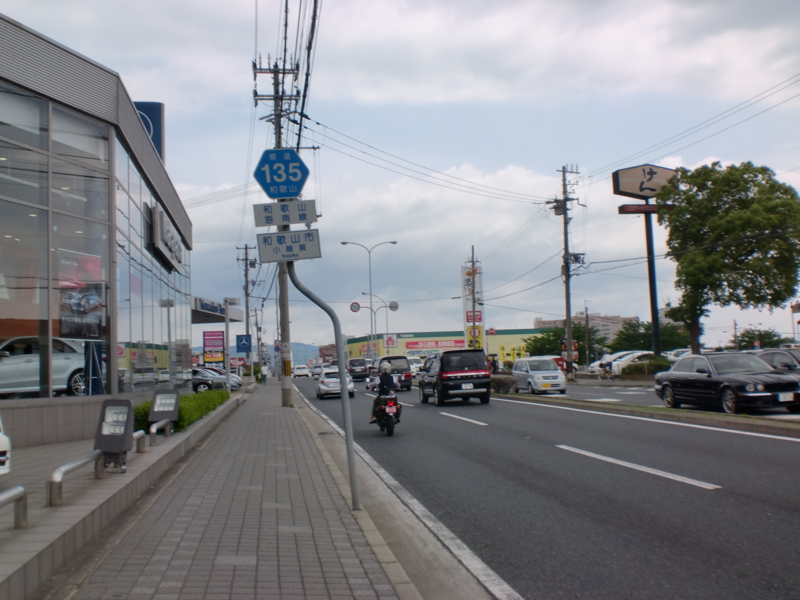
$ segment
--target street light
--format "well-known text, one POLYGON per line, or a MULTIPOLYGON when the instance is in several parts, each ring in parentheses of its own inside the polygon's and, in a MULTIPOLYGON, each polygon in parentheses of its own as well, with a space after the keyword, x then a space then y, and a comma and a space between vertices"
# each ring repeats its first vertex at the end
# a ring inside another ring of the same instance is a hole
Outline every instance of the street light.
MULTIPOLYGON (((373 296, 382 302, 384 305, 375 309, 372 316, 375 322, 375 329, 377 333, 377 313, 381 308, 386 309, 386 328, 385 332, 387 337, 389 332, 388 319, 388 312, 398 310, 399 306, 396 301, 391 301, 388 303, 380 297, 376 295, 372 294, 371 296, 373 296)), ((371 295, 366 292, 362 292, 362 295, 371 295)), ((385 343, 386 337, 384 340, 384 345, 385 343)))
POLYGON ((354 242, 342 241, 341 244, 346 245, 350 244, 359 246, 365 249, 368 253, 368 266, 369 284, 370 306, 370 354, 372 354, 374 341, 374 328, 373 326, 374 314, 372 302, 372 287, 371 264, 371 252, 380 245, 389 244, 395 245, 398 241, 387 241, 376 244, 369 248, 362 244, 354 242))

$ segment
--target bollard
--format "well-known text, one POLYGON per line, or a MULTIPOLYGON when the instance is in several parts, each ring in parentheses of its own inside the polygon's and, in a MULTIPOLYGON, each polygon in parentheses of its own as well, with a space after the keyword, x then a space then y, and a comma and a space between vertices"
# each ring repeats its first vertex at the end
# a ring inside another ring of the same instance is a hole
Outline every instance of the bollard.
POLYGON ((15 487, 0 493, 0 507, 13 502, 14 504, 14 529, 26 528, 28 526, 27 511, 27 494, 25 490, 21 485, 15 487))

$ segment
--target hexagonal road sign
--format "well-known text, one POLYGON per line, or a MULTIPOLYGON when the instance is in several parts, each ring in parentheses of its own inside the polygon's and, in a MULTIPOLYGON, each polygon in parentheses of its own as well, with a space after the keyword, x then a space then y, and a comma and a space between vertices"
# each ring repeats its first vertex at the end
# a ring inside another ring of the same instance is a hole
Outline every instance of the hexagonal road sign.
POLYGON ((300 194, 309 174, 309 170, 296 151, 290 148, 265 150, 258 163, 254 173, 255 179, 270 198, 275 199, 282 199, 295 198, 300 194))

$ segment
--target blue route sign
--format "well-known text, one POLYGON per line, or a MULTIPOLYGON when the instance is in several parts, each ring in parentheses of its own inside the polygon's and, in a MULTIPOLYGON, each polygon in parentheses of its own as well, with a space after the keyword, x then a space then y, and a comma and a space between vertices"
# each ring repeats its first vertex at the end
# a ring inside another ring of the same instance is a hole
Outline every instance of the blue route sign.
POLYGON ((295 198, 300 194, 309 175, 309 170, 296 151, 290 148, 284 149, 265 150, 258 163, 254 173, 255 179, 270 198, 275 199, 282 199, 295 198))
POLYGON ((243 335, 236 335, 236 347, 238 353, 248 353, 252 351, 252 336, 248 334, 243 335))

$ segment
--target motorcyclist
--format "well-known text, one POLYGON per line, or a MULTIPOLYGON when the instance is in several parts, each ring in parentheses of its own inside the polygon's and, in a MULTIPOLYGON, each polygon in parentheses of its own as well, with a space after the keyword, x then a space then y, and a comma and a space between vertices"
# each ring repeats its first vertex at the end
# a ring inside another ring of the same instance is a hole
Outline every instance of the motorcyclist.
POLYGON ((369 423, 375 423, 377 419, 376 414, 377 410, 381 403, 381 397, 388 395, 395 389, 395 382, 391 372, 391 366, 389 362, 382 362, 379 367, 378 393, 373 402, 371 417, 369 423))

